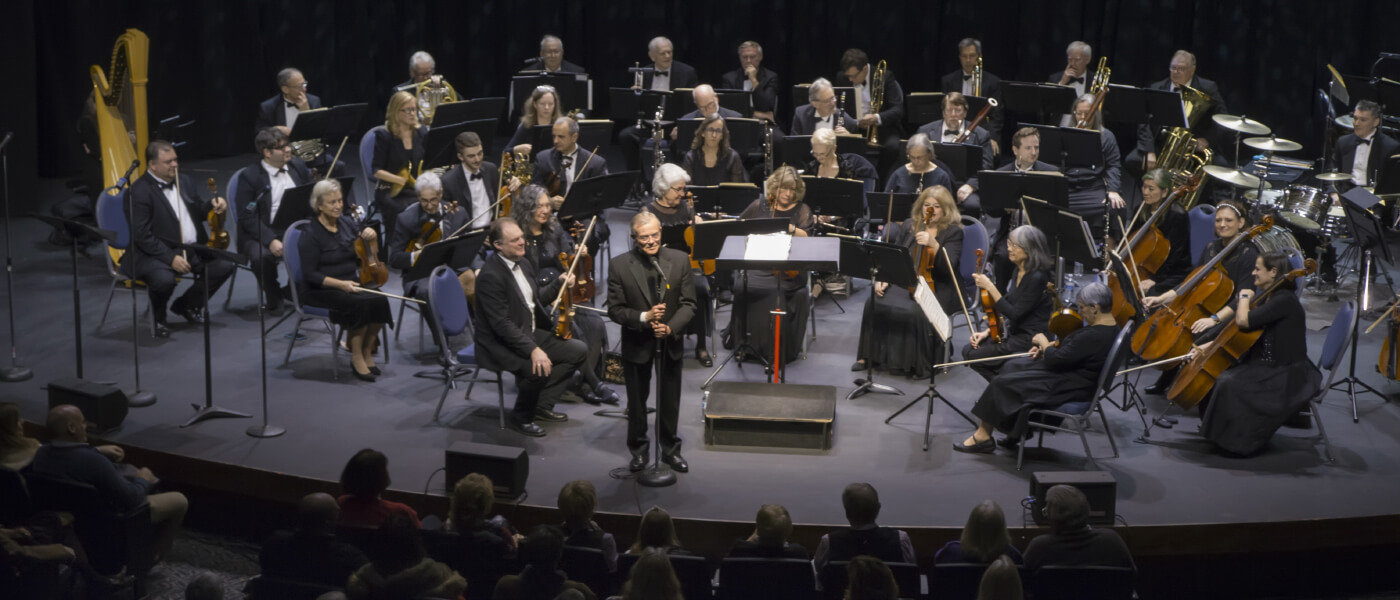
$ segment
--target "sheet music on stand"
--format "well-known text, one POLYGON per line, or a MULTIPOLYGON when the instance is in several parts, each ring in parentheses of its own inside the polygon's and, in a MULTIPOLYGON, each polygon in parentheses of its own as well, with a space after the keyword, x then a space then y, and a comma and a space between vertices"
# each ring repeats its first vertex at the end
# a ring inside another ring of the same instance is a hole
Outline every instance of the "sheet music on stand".
POLYGON ((913 297, 937 332, 943 341, 947 341, 951 333, 950 319, 944 311, 924 277, 919 277, 913 297))
POLYGON ((789 257, 792 241, 792 236, 785 233, 778 233, 774 234, 752 234, 748 236, 744 256, 745 260, 785 260, 789 257))

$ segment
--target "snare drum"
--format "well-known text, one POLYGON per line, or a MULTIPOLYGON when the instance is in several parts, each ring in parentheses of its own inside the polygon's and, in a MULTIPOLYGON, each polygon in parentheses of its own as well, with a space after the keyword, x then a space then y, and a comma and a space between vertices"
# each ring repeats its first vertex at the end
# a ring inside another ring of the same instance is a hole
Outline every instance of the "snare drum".
POLYGON ((1330 202, 1326 194, 1317 188, 1305 186, 1291 186, 1285 192, 1279 217, 1302 230, 1311 231, 1318 231, 1327 213, 1327 206, 1330 202))

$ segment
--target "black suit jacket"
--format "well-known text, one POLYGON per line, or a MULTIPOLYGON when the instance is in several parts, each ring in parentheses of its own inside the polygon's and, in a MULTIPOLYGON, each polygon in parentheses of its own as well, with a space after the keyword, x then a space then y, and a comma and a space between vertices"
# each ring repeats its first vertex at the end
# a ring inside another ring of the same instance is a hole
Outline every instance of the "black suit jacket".
MULTIPOLYGON (((776 72, 760 66, 758 70, 758 84, 751 92, 754 110, 758 111, 771 112, 775 110, 779 89, 778 78, 776 72)), ((724 74, 721 78, 721 85, 723 89, 742 90, 747 79, 742 69, 738 69, 724 74)))
POLYGON ((665 350, 672 359, 680 359, 683 352, 683 333, 696 310, 695 289, 688 255, 680 251, 663 247, 657 257, 665 277, 661 283, 669 282, 669 288, 664 291, 664 300, 659 300, 656 295, 657 279, 654 271, 640 249, 632 249, 613 258, 609 269, 607 308, 610 318, 621 326, 621 353, 623 359, 633 363, 647 363, 655 352, 655 338, 650 323, 641 321, 641 315, 653 306, 664 301, 666 308, 665 321, 673 333, 665 339, 665 350))
MULTIPOLYGON (((456 202, 464 211, 466 218, 463 223, 468 222, 476 217, 472 212, 473 208, 470 187, 467 181, 465 170, 460 163, 450 168, 442 177, 442 182, 444 195, 443 202, 456 202)), ((483 161, 480 170, 486 191, 486 199, 488 206, 496 202, 499 185, 499 171, 497 165, 488 161, 483 161)))
MULTIPOLYGON (((421 235, 423 225, 427 220, 420 203, 415 203, 399 214, 389 239, 389 266, 404 272, 413 265, 413 255, 406 250, 410 242, 421 235)), ((443 235, 450 235, 470 221, 467 210, 458 210, 443 216, 443 235)))
MULTIPOLYGON (((1001 102, 1000 77, 983 70, 982 97, 994 98, 1001 102)), ((963 76, 962 70, 960 68, 943 76, 940 82, 941 90, 944 94, 951 92, 962 92, 963 76)), ((1001 107, 991 109, 983 123, 990 133, 993 139, 999 139, 1001 135, 1003 119, 1001 107)), ((975 114, 968 114, 967 119, 975 118, 975 114)))
MULTIPOLYGON (((1367 181, 1371 184, 1378 182, 1386 159, 1400 152, 1400 142, 1378 130, 1373 136, 1369 151, 1367 166, 1367 181)), ((1339 172, 1350 174, 1354 167, 1356 154, 1360 139, 1353 133, 1340 137, 1336 145, 1336 155, 1334 159, 1339 172)))
MULTIPOLYGON (((254 134, 269 127, 286 125, 286 117, 282 102, 284 102, 282 95, 279 94, 260 103, 258 116, 255 122, 254 134)), ((310 109, 318 109, 323 106, 319 97, 308 93, 307 98, 310 109)))
MULTIPOLYGON (((601 156, 594 156, 591 151, 578 147, 574 165, 576 181, 602 176, 608 173, 605 159, 601 156)), ((540 153, 536 156, 533 177, 535 181, 543 182, 548 180, 547 175, 562 171, 562 162, 563 158, 555 149, 551 148, 540 153)), ((560 189, 561 196, 567 190, 569 183, 560 189)))
MULTIPOLYGON (((673 91, 683 88, 694 88, 699 84, 697 72, 693 67, 679 61, 673 61, 668 77, 670 81, 669 90, 673 91)), ((653 73, 648 72, 643 75, 642 89, 647 90, 651 89, 653 73)), ((655 63, 645 65, 655 69, 655 63)))
MULTIPOLYGON (((980 125, 972 131, 964 143, 983 147, 983 156, 981 169, 985 170, 993 168, 994 162, 994 155, 991 148, 992 135, 980 125)), ((917 132, 927 135, 933 143, 945 143, 941 136, 944 121, 940 119, 920 127, 917 132)), ((964 126, 971 123, 965 120, 964 126)))
MULTIPOLYGON (((515 372, 530 368, 530 354, 537 347, 531 329, 532 320, 536 328, 548 328, 552 326, 545 309, 557 295, 561 282, 557 279, 535 293, 535 312, 531 313, 510 269, 499 255, 494 254, 486 260, 478 273, 476 285, 477 301, 477 312, 474 322, 475 341, 503 370, 515 372)), ((527 259, 518 262, 530 284, 535 289, 535 269, 527 259)))
MULTIPOLYGON (((905 113, 903 91, 896 79, 892 70, 887 69, 883 81, 883 93, 882 108, 879 112, 880 121, 879 130, 886 133, 892 132, 897 133, 900 138, 904 137, 903 123, 905 113)), ((837 73, 833 81, 849 86, 851 81, 842 73, 837 73)), ((859 132, 856 128, 848 127, 854 134, 859 132)), ((873 80, 874 65, 871 65, 871 79, 873 80)), ((882 134, 882 139, 886 134, 882 134)))
MULTIPOLYGON (((131 245, 140 255, 141 260, 156 259, 167 265, 171 263, 177 251, 171 246, 182 238, 179 217, 171 208, 153 176, 148 173, 138 178, 129 188, 124 209, 131 217, 131 245)), ((198 244, 208 241, 204 224, 205 218, 211 207, 211 201, 203 200, 189 175, 180 174, 179 187, 182 199, 193 223, 198 244)))
MULTIPOLYGON (((265 246, 282 237, 283 231, 272 228, 271 201, 270 195, 271 185, 270 179, 261 160, 243 169, 235 192, 234 203, 231 209, 238 211, 238 232, 240 240, 250 240, 255 239, 265 246)), ((297 158, 292 158, 287 165, 288 172, 296 186, 310 182, 311 178, 309 170, 303 161, 297 158)))
MULTIPOLYGON (((720 106, 718 110, 718 114, 725 119, 743 118, 742 114, 727 108, 720 106)), ((703 119, 704 117, 698 108, 697 109, 685 114, 680 118, 681 120, 694 119, 703 119)))
MULTIPOLYGON (((1087 93, 1096 75, 1096 69, 1091 68, 1084 73, 1085 83, 1085 93, 1087 93)), ((1064 74, 1064 70, 1063 69, 1050 74, 1047 79, 1047 82, 1057 84, 1058 85, 1064 74)))
MULTIPOLYGON (((1211 117, 1216 114, 1229 114, 1225 99, 1219 89, 1218 85, 1213 81, 1196 76, 1189 85, 1193 88, 1202 92, 1209 96, 1211 101, 1191 131, 1197 136, 1204 136, 1215 127, 1211 117)), ((1152 131, 1150 124, 1139 124, 1137 132, 1137 143, 1136 148, 1140 155, 1154 151, 1154 139, 1158 132, 1152 131)), ((1169 90, 1171 86, 1170 78, 1151 83, 1147 89, 1160 90, 1169 90)), ((1216 142, 1212 140, 1212 146, 1217 146, 1216 142)))
MULTIPOLYGON (((526 62, 520 71, 523 73, 527 71, 540 71, 544 70, 544 59, 541 57, 536 57, 526 62)), ((561 62, 560 70, 554 72, 559 73, 572 73, 581 74, 586 73, 585 68, 565 60, 561 62)))
MULTIPOLYGON (((816 109, 810 103, 795 109, 792 124, 789 135, 797 136, 812 135, 815 131, 818 120, 816 116, 816 109)), ((850 133, 855 134, 859 133, 855 118, 848 113, 840 112, 839 114, 844 116, 845 126, 850 133)))

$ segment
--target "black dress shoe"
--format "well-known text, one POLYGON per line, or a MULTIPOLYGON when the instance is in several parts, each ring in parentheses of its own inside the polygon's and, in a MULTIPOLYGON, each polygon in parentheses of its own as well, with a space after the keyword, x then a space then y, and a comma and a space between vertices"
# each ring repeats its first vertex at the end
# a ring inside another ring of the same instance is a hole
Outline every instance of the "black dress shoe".
POLYGON ((700 348, 696 353, 696 358, 702 366, 707 368, 712 367, 713 363, 712 357, 708 351, 700 348))
POLYGON ((202 313, 202 309, 195 309, 177 301, 170 306, 170 311, 180 316, 190 323, 198 325, 204 323, 204 318, 202 313))
POLYGON ((617 392, 611 388, 600 385, 598 389, 592 394, 602 403, 616 406, 621 403, 621 399, 617 392))
POLYGON ((539 420, 549 422, 564 422, 568 420, 568 416, 565 414, 542 408, 537 408, 534 414, 536 419, 539 420))
POLYGON ((637 451, 632 452, 632 458, 628 465, 629 471, 635 472, 642 470, 646 467, 649 462, 649 452, 644 450, 639 452, 637 451))
POLYGON ((672 470, 682 473, 688 472, 688 464, 682 456, 678 452, 670 455, 663 455, 662 459, 664 463, 670 466, 672 470))
POLYGON ((510 427, 517 432, 530 437, 544 437, 546 434, 545 430, 535 423, 525 423, 512 421, 510 427))
POLYGON ((1152 384, 1142 389, 1144 394, 1153 395, 1163 395, 1168 391, 1170 384, 1168 383, 1159 381, 1152 384))
POLYGON ((153 327, 153 335, 157 338, 170 338, 171 332, 167 323, 162 320, 160 321, 156 321, 153 327))
POLYGON ((382 375, 382 371, 376 366, 369 367, 369 372, 376 377, 382 375))
POLYGON ((955 442, 953 446, 955 451, 966 453, 983 454, 989 454, 994 453, 997 445, 993 438, 989 438, 980 442, 977 442, 970 446, 965 445, 961 442, 955 442))
POLYGON ((376 377, 372 372, 362 373, 353 370, 353 367, 352 372, 357 379, 368 382, 376 382, 376 377))
POLYGON ((862 360, 856 360, 851 366, 850 370, 854 372, 863 371, 867 370, 868 367, 866 361, 862 360))

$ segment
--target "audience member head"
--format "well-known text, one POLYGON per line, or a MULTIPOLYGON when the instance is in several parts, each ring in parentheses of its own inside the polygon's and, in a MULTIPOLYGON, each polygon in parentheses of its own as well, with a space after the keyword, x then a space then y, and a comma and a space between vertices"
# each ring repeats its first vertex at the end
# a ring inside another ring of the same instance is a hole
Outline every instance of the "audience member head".
POLYGON ((222 582, 211 573, 203 572, 192 579, 186 587, 184 596, 185 600, 222 600, 224 596, 222 582))
POLYGON ((581 528, 586 527, 590 524, 596 509, 597 496, 596 487, 588 480, 576 480, 567 483, 561 488, 557 500, 557 506, 563 517, 564 523, 571 528, 581 528))
POLYGON ((1087 499, 1083 492, 1076 487, 1062 484, 1053 486, 1047 491, 1045 500, 1046 506, 1042 509, 1053 532, 1057 534, 1073 533, 1085 529, 1088 525, 1090 509, 1087 499))
POLYGON ((984 500, 971 511, 960 537, 961 552, 979 563, 988 563, 998 556, 1002 555, 1010 544, 1010 538, 1006 527, 1003 509, 993 500, 984 500))
POLYGON ((1004 555, 994 560, 983 574, 978 591, 977 600, 1022 600, 1023 596, 1022 584, 1018 568, 1010 557, 1004 555))
POLYGON ((553 572, 562 554, 565 538, 563 533, 558 527, 551 525, 537 525, 523 541, 519 548, 519 557, 524 565, 553 572))
POLYGON ((0 402, 0 450, 11 450, 31 447, 36 444, 35 440, 24 435, 19 409, 17 403, 7 402, 0 402))
POLYGON ((452 527, 461 530, 486 517, 490 512, 494 503, 494 490, 493 483, 487 476, 477 473, 470 473, 457 482, 453 489, 449 512, 448 522, 452 527))
POLYGON ((402 513, 395 513, 379 526, 374 535, 375 542, 368 549, 367 554, 374 568, 381 576, 386 577, 418 564, 426 555, 422 545, 420 530, 411 517, 402 513))
POLYGON ((841 498, 846 517, 852 527, 874 524, 878 517, 881 506, 877 492, 873 486, 868 483, 852 483, 844 488, 841 498))
POLYGON ((334 497, 326 493, 314 493, 304 496, 298 503, 298 529, 304 533, 317 534, 333 532, 340 513, 340 508, 334 497))
POLYGON ((848 586, 843 596, 844 600, 897 600, 899 596, 899 589, 892 573, 885 563, 877 558, 862 555, 854 558, 848 563, 848 586))
POLYGON ((358 452, 347 462, 340 476, 341 490, 343 494, 358 498, 369 499, 376 498, 392 484, 387 466, 387 457, 381 452, 366 448, 358 452))
POLYGON ((659 548, 663 551, 680 545, 676 535, 674 523, 669 513, 658 507, 654 507, 643 515, 640 523, 636 540, 631 548, 632 553, 636 553, 649 548, 659 548))
POLYGON ((54 407, 49 411, 46 423, 46 427, 52 441, 57 441, 83 443, 87 443, 87 435, 84 416, 80 409, 73 405, 64 404, 54 407))
POLYGON ((642 553, 632 568, 622 593, 623 600, 682 600, 680 584, 666 552, 659 549, 649 549, 642 553))
POLYGON ((760 507, 755 520, 757 541, 762 545, 780 547, 785 545, 793 529, 792 521, 788 511, 784 506, 777 504, 765 504, 760 507))

